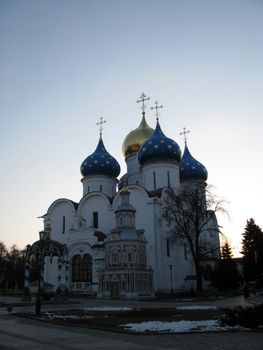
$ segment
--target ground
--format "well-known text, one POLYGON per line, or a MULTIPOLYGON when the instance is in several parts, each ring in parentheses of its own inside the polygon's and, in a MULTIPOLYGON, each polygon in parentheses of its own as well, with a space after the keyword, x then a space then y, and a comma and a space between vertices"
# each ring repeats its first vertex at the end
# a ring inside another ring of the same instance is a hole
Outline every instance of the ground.
MULTIPOLYGON (((93 329, 52 324, 13 316, 9 317, 5 307, 0 308, 0 349, 19 349, 36 348, 40 350, 46 349, 55 350, 61 349, 65 350, 90 349, 94 350, 99 349, 112 349, 116 350, 123 349, 144 350, 148 349, 157 350, 161 349, 188 350, 203 350, 206 346, 210 350, 247 350, 248 348, 253 350, 262 349, 263 338, 262 331, 252 332, 235 332, 175 334, 156 335, 152 334, 129 334, 93 329)), ((127 301, 83 300, 75 300, 75 304, 43 305, 44 312, 56 309, 62 310, 66 310, 77 306, 82 308, 103 307, 123 307, 136 308, 143 307, 151 309, 167 308, 191 306, 198 304, 200 306, 214 306, 218 307, 232 305, 258 303, 262 303, 262 296, 257 296, 246 301, 242 296, 231 298, 227 298, 216 300, 198 301, 194 300, 190 301, 143 302, 133 301, 127 301)), ((34 310, 34 305, 27 306, 13 307, 13 312, 34 310)), ((0 302, 16 302, 10 298, 4 300, 0 295, 0 302)))

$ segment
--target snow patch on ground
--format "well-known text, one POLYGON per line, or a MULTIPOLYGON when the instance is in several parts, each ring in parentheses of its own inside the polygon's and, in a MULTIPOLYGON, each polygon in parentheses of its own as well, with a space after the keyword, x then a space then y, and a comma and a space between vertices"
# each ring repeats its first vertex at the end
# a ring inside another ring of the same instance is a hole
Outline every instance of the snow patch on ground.
POLYGON ((217 308, 218 307, 212 306, 200 306, 202 305, 198 306, 192 305, 190 306, 188 306, 176 307, 177 310, 216 310, 217 308))
POLYGON ((82 310, 87 311, 128 311, 132 310, 132 308, 126 307, 119 307, 104 306, 100 307, 95 307, 85 308, 82 310))
POLYGON ((73 315, 57 315, 52 313, 48 313, 48 311, 43 317, 42 315, 41 319, 46 320, 46 319, 51 320, 61 319, 64 320, 81 320, 95 318, 92 316, 87 316, 81 315, 83 316, 73 315))
POLYGON ((95 317, 91 316, 85 316, 69 315, 56 315, 55 314, 54 319, 72 320, 76 320, 91 319, 95 317))
POLYGON ((217 320, 210 320, 194 321, 182 320, 184 321, 172 322, 153 321, 138 323, 130 323, 121 325, 121 327, 125 329, 133 332, 142 333, 147 332, 170 333, 192 332, 223 331, 231 330, 236 329, 243 329, 239 327, 233 327, 221 326, 217 320))

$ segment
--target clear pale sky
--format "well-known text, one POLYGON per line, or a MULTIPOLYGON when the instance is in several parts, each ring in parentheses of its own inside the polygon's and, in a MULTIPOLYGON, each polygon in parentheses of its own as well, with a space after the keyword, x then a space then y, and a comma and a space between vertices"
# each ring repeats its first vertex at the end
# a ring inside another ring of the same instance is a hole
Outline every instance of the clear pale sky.
POLYGON ((263 100, 262 96, 263 76, 263 2, 259 0, 177 0, 0 0, 0 113, 1 117, 0 138, 1 179, 0 184, 0 208, 1 222, 0 239, 9 247, 15 243, 21 248, 38 239, 38 233, 42 228, 42 220, 36 217, 45 214, 50 204, 58 198, 65 197, 78 202, 83 194, 79 166, 85 158, 93 152, 98 142, 99 132, 96 124, 101 116, 108 121, 104 126, 103 137, 106 148, 121 164, 123 175, 126 165, 120 148, 127 133, 139 125, 141 111, 136 102, 143 90, 151 98, 146 113, 148 123, 154 128, 155 120, 150 108, 157 99, 164 107, 161 112, 160 121, 164 133, 178 142, 182 150, 184 144, 180 134, 184 126, 190 130, 188 145, 193 156, 205 165, 208 171, 208 183, 215 185, 217 194, 227 200, 230 219, 218 218, 237 255, 242 233, 247 219, 253 217, 258 225, 263 226, 262 198, 263 160, 263 100))

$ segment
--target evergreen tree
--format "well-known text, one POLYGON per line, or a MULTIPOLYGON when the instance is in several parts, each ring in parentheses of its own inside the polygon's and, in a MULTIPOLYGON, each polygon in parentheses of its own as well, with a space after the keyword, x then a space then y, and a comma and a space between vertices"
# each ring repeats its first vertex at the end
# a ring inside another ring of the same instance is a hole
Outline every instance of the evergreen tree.
POLYGON ((242 246, 241 254, 243 255, 243 267, 244 279, 247 281, 256 281, 258 286, 262 284, 263 268, 263 234, 262 230, 255 222, 253 218, 250 218, 247 222, 243 233, 242 246))
POLYGON ((233 258, 232 248, 231 247, 227 240, 221 248, 221 258, 224 260, 229 260, 233 258))
POLYGON ((226 241, 221 248, 221 258, 217 267, 212 274, 211 282, 213 286, 219 290, 233 290, 238 289, 240 285, 241 277, 238 271, 235 261, 233 260, 233 256, 232 249, 229 243, 226 241))

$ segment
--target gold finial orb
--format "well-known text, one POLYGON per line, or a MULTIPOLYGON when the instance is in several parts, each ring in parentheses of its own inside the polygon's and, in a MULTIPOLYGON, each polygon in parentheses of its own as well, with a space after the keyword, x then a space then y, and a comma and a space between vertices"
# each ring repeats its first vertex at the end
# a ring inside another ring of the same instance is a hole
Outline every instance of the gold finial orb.
POLYGON ((144 114, 143 115, 140 125, 136 129, 131 131, 126 137, 124 140, 122 147, 122 151, 124 156, 126 157, 133 153, 138 152, 138 151, 140 147, 152 134, 154 130, 147 124, 144 114))

